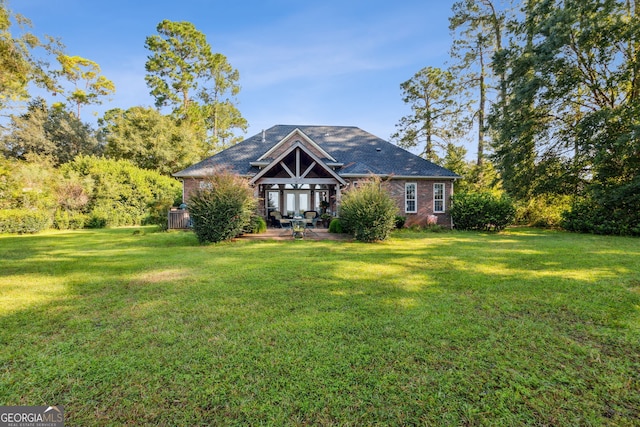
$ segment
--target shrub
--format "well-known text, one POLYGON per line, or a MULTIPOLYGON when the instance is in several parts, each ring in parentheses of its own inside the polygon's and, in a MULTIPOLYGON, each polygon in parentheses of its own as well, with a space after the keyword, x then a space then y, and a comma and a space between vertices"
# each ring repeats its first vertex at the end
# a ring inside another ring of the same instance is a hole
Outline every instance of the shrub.
POLYGON ((80 212, 63 210, 58 210, 55 214, 53 224, 55 228, 62 230, 69 230, 80 229, 84 228, 88 220, 88 216, 80 212))
POLYGON ((467 192, 456 194, 452 199, 451 214, 455 229, 464 230, 491 230, 500 231, 512 223, 515 217, 515 208, 511 199, 506 196, 497 196, 491 193, 484 192, 478 193, 467 192))
POLYGON ((70 182, 65 191, 77 194, 80 202, 83 189, 89 199, 84 210, 90 214, 88 226, 93 227, 137 225, 144 223, 155 223, 166 222, 166 214, 171 205, 181 199, 181 186, 177 180, 161 175, 157 172, 138 168, 126 160, 114 160, 85 156, 78 156, 71 162, 64 165, 61 169, 70 182), (160 215, 159 209, 166 210, 160 215))
POLYGON ((404 226, 406 222, 406 217, 398 215, 396 215, 395 220, 395 227, 398 229, 402 229, 404 226))
POLYGON ((571 207, 571 209, 563 213, 562 227, 569 231, 609 235, 621 235, 640 236, 640 213, 638 210, 639 203, 629 206, 629 200, 634 197, 632 195, 625 201, 616 200, 611 203, 601 200, 595 201, 592 197, 588 197, 576 200, 571 207))
POLYGON ((340 234, 344 232, 342 223, 340 219, 339 218, 335 218, 331 220, 331 221, 328 228, 328 232, 340 234))
POLYGON ((88 219, 86 225, 87 228, 106 228, 108 221, 107 215, 105 212, 98 210, 94 210, 88 215, 88 219))
POLYGON ((3 210, 0 210, 0 233, 15 233, 19 234, 34 233, 44 230, 50 227, 52 222, 51 215, 46 211, 26 209, 7 209, 3 210))
POLYGON ((189 208, 190 216, 193 222, 193 229, 201 243, 219 242, 233 238, 241 234, 243 230, 249 223, 256 206, 256 202, 253 196, 253 191, 246 180, 228 171, 221 171, 208 178, 208 184, 196 192, 189 201, 189 208))
POLYGON ((355 239, 364 242, 384 241, 396 226, 397 205, 385 189, 379 179, 371 179, 348 191, 343 197, 340 214, 344 229, 348 232, 353 234, 355 239))
POLYGON ((267 224, 263 217, 257 215, 253 215, 248 225, 245 230, 246 233, 257 234, 266 232, 267 228, 267 224))
POLYGON ((571 205, 572 196, 544 194, 532 197, 527 201, 519 204, 516 209, 515 223, 534 227, 555 228, 561 226, 563 212, 568 211, 571 205))

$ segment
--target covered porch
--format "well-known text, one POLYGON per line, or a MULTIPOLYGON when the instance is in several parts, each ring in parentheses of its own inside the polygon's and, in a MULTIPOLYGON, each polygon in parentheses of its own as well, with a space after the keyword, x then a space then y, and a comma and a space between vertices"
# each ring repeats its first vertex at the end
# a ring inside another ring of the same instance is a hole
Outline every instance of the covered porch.
POLYGON ((249 182, 255 187, 255 195, 260 200, 259 212, 272 227, 277 225, 276 218, 290 219, 297 217, 311 217, 314 211, 316 220, 313 224, 319 224, 323 213, 335 217, 339 208, 342 188, 346 185, 346 181, 335 172, 334 168, 338 166, 333 159, 320 159, 319 153, 315 153, 297 140, 289 147, 277 155, 275 159, 255 163, 262 168, 249 182))

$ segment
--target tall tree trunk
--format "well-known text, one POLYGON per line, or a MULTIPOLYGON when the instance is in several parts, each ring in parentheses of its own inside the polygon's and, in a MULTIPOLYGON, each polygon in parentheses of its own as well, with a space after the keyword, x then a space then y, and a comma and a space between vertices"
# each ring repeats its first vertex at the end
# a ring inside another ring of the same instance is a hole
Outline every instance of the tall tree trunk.
POLYGON ((485 120, 486 98, 485 75, 484 53, 483 50, 482 43, 479 39, 478 45, 479 53, 480 69, 479 84, 480 96, 478 114, 478 131, 477 164, 479 172, 478 176, 480 181, 482 180, 482 169, 484 161, 484 149, 485 141, 484 143, 485 120))

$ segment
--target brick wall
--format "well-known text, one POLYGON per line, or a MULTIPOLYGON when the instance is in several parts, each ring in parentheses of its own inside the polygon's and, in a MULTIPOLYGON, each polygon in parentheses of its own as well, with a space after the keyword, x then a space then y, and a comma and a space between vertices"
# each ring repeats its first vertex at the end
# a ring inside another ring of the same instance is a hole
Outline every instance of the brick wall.
POLYGON ((398 206, 400 216, 406 217, 405 227, 410 227, 414 225, 423 226, 427 225, 427 217, 434 214, 437 218, 437 224, 446 227, 451 227, 451 218, 449 213, 450 205, 450 200, 453 189, 453 181, 449 180, 418 180, 392 179, 386 183, 388 190, 398 206), (417 189, 416 199, 417 207, 417 213, 409 213, 405 212, 405 183, 417 183, 417 189), (445 213, 433 213, 434 183, 445 183, 445 213))
POLYGON ((190 196, 199 188, 200 182, 203 180, 199 179, 189 178, 184 178, 183 181, 183 202, 188 203, 190 196))
MULTIPOLYGON (((427 217, 434 214, 437 218, 437 224, 446 227, 451 227, 451 218, 449 213, 453 188, 453 181, 449 180, 417 180, 393 179, 386 182, 385 183, 387 189, 397 204, 399 211, 399 215, 406 217, 405 227, 410 227, 414 225, 423 226, 427 225, 427 217), (405 186, 406 182, 417 183, 417 213, 405 213, 405 186), (433 213, 433 203, 434 183, 445 183, 445 213, 433 213)), ((183 199, 187 204, 189 198, 199 187, 200 179, 186 178, 183 181, 183 199)), ((353 182, 358 180, 351 180, 353 186, 353 182)))

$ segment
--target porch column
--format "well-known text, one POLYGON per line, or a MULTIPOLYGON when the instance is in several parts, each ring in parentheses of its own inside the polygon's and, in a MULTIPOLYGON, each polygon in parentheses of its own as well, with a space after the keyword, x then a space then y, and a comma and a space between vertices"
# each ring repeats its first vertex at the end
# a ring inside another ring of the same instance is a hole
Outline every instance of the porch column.
POLYGON ((339 210, 341 203, 341 188, 340 184, 336 184, 336 196, 335 211, 336 215, 339 211, 339 210))
POLYGON ((257 212, 259 215, 264 217, 266 215, 264 203, 264 197, 263 199, 263 203, 259 203, 261 197, 260 196, 260 188, 263 187, 259 184, 254 185, 254 197, 258 202, 257 212))

